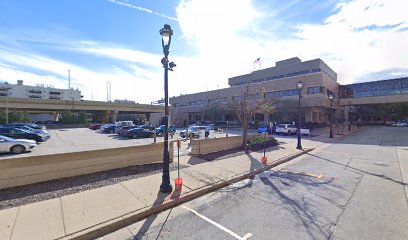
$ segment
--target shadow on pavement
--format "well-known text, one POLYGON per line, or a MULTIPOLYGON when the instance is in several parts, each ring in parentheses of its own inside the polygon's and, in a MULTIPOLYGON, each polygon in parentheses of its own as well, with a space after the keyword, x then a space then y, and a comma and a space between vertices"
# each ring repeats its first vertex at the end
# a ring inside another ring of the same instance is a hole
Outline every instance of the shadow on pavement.
MULTIPOLYGON (((134 236, 133 240, 141 240, 149 230, 158 215, 156 214, 154 214, 145 219, 143 224, 139 229, 138 231, 134 236)), ((153 204, 151 208, 152 209, 157 207, 157 205, 161 205, 169 194, 158 192, 157 195, 157 197, 153 204)), ((171 213, 172 209, 169 212, 169 213, 165 220, 161 225, 162 225, 160 231, 159 231, 157 236, 156 239, 158 239, 162 230, 168 219, 171 213)))
MULTIPOLYGON (((301 221, 305 229, 309 236, 313 239, 317 239, 321 236, 315 236, 311 230, 309 225, 312 225, 320 232, 328 238, 329 234, 323 230, 321 226, 316 222, 316 216, 312 211, 308 209, 308 204, 303 197, 301 202, 291 198, 287 195, 282 192, 269 178, 265 177, 260 179, 265 185, 270 186, 272 190, 272 194, 275 194, 282 202, 288 208, 295 213, 294 215, 301 221)), ((326 184, 324 183, 318 183, 321 184, 326 184)))
POLYGON ((323 160, 338 165, 343 166, 350 169, 355 170, 361 173, 367 174, 373 176, 382 178, 386 180, 391 181, 395 183, 399 184, 403 186, 408 186, 408 184, 405 183, 394 179, 384 175, 370 172, 353 167, 352 167, 347 164, 338 163, 338 162, 313 154, 309 153, 306 153, 306 154, 323 160))

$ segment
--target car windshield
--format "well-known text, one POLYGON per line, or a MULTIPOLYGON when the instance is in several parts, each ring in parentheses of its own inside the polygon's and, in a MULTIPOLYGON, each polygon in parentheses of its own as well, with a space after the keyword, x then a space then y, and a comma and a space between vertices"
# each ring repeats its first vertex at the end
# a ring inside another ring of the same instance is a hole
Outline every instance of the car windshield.
POLYGON ((2 139, 6 141, 14 141, 16 140, 2 135, 0 135, 0 139, 2 139))
POLYGON ((281 128, 285 128, 286 126, 282 124, 280 124, 276 127, 281 128))
POLYGON ((25 126, 20 126, 22 127, 17 127, 17 128, 29 131, 35 131, 35 129, 25 126))
POLYGON ((29 131, 24 129, 18 128, 13 129, 18 132, 21 131, 19 132, 28 133, 32 133, 29 131))

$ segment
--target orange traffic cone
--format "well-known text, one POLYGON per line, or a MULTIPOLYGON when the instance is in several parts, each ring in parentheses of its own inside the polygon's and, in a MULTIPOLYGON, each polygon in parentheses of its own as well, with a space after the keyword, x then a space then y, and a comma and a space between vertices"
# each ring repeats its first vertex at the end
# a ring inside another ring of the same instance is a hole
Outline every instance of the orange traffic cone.
POLYGON ((181 178, 176 178, 175 181, 175 189, 176 191, 180 191, 181 193, 182 189, 183 179, 181 178))

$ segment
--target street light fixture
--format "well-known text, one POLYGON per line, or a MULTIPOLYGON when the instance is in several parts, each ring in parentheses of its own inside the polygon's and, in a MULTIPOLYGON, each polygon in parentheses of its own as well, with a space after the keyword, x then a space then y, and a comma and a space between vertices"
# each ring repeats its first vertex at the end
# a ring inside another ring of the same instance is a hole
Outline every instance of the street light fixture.
POLYGON ((333 111, 333 105, 334 93, 330 91, 329 93, 328 91, 328 97, 330 100, 330 118, 331 116, 330 123, 330 133, 329 138, 333 138, 333 114, 334 116, 333 111))
POLYGON ((173 68, 177 65, 173 62, 169 62, 168 58, 170 45, 171 43, 171 38, 173 34, 173 30, 172 30, 170 25, 165 24, 163 28, 159 31, 162 37, 162 45, 164 56, 161 61, 164 69, 164 91, 165 95, 164 99, 165 109, 165 115, 163 119, 165 127, 164 130, 164 137, 163 160, 163 169, 162 182, 160 186, 160 192, 167 193, 172 192, 172 186, 170 182, 169 163, 168 137, 168 118, 169 114, 168 101, 168 70, 173 71, 173 68))
POLYGON ((297 84, 297 88, 299 93, 298 104, 298 118, 297 135, 298 138, 297 143, 297 147, 295 148, 302 150, 301 141, 300 124, 301 126, 301 103, 300 105, 301 99, 301 91, 303 87, 303 83, 302 81, 298 81, 297 84))
POLYGON ((6 120, 5 118, 6 124, 10 123, 9 122, 9 116, 8 112, 9 113, 8 107, 9 103, 8 105, 9 100, 8 102, 9 95, 9 91, 11 88, 7 82, 6 82, 4 86, 4 87, 1 88, 2 91, 5 91, 6 97, 6 106, 5 113, 6 117, 5 115, 6 120))

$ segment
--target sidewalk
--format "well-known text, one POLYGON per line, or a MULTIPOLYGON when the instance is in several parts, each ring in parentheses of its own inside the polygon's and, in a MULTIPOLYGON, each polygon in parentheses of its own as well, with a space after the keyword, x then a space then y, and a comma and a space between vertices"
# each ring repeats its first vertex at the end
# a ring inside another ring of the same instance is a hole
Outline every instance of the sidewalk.
MULTIPOLYGON (((74 194, 0 211, 0 235, 2 239, 74 239, 89 239, 119 229, 139 220, 173 207, 240 180, 262 171, 263 167, 272 167, 306 153, 296 149, 296 144, 292 142, 267 149, 268 166, 262 166, 260 160, 263 155, 261 151, 215 161, 207 161, 189 156, 181 156, 180 162, 191 166, 180 170, 180 175, 183 179, 182 193, 173 191, 172 195, 158 192, 161 181, 161 174, 156 174, 74 194)), ((172 171, 170 174, 172 186, 177 175, 177 171, 172 171)))

